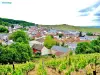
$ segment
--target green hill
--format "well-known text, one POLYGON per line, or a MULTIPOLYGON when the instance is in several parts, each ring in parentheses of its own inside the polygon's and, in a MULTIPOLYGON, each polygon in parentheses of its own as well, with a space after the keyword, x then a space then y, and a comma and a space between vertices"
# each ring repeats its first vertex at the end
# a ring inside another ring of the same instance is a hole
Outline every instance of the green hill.
POLYGON ((100 28, 93 28, 85 27, 75 26, 63 24, 61 25, 39 25, 39 28, 41 26, 42 27, 53 28, 59 30, 73 30, 86 32, 100 32, 100 28))
POLYGON ((24 26, 31 26, 35 25, 35 23, 27 22, 28 21, 17 20, 4 18, 0 18, 0 25, 8 26, 12 24, 18 24, 24 26))

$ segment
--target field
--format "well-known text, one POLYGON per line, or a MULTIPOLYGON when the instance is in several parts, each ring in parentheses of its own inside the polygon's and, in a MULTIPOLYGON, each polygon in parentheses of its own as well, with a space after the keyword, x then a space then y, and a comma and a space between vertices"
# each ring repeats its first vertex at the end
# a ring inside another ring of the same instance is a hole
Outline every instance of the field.
POLYGON ((100 28, 94 28, 90 27, 92 28, 86 27, 81 27, 77 26, 65 25, 39 25, 40 28, 40 26, 43 27, 52 28, 60 30, 73 30, 86 32, 88 31, 89 32, 100 32, 100 28))
POLYGON ((85 54, 71 55, 67 55, 64 57, 55 58, 47 57, 42 58, 38 60, 32 61, 34 62, 29 62, 21 64, 15 64, 15 69, 14 71, 12 65, 0 65, 0 75, 93 75, 93 71, 96 71, 97 75, 99 75, 100 73, 100 53, 95 53, 93 54, 85 54))
POLYGON ((97 70, 96 71, 97 75, 99 75, 100 73, 100 58, 99 60, 100 54, 98 53, 94 54, 84 54, 74 55, 58 58, 53 58, 45 59, 41 59, 37 64, 34 70, 30 71, 28 75, 33 75, 31 74, 38 75, 93 75, 93 71, 97 70))

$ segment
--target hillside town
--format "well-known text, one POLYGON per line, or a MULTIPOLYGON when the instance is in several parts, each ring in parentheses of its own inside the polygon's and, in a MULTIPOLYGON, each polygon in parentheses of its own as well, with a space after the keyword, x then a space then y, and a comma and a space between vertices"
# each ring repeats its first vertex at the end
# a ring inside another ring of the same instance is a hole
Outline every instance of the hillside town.
MULTIPOLYGON (((81 42, 89 42, 93 40, 97 39, 98 35, 100 35, 100 33, 95 33, 94 31, 93 36, 89 36, 85 33, 87 32, 82 32, 71 30, 58 30, 51 28, 49 28, 49 29, 45 27, 31 26, 27 26, 23 28, 25 29, 24 32, 28 34, 28 35, 31 39, 29 42, 29 44, 33 51, 33 53, 40 53, 42 55, 47 55, 52 54, 58 56, 62 56, 68 52, 70 50, 72 50, 74 52, 76 48, 78 43, 81 42), (51 35, 53 38, 58 44, 59 45, 54 45, 49 49, 44 46, 44 42, 45 38, 47 35, 51 35)), ((14 32, 20 29, 24 29, 22 28, 24 27, 17 24, 13 24, 13 26, 11 26, 7 27, 9 31, 9 33, 0 33, 0 42, 4 45, 9 45, 13 43, 14 43, 14 41, 10 39, 9 40, 9 35, 14 32)))

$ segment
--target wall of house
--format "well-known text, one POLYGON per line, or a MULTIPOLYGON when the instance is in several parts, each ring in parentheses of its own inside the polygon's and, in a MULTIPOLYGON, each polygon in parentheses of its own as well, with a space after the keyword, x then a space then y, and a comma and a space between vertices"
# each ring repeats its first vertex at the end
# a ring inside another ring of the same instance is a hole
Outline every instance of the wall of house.
POLYGON ((50 54, 50 50, 45 47, 43 47, 41 51, 41 55, 46 55, 50 54))
POLYGON ((41 52, 41 51, 33 48, 33 53, 40 52, 41 52))

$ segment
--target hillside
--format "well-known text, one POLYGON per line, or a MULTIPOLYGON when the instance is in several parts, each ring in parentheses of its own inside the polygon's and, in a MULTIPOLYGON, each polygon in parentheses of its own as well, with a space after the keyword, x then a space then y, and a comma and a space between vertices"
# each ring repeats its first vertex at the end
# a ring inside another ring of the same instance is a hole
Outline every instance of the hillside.
POLYGON ((24 26, 32 26, 36 24, 34 23, 33 23, 21 20, 17 20, 5 18, 0 18, 0 25, 8 26, 12 24, 18 24, 24 26))
POLYGON ((86 31, 91 32, 100 32, 100 28, 87 27, 83 27, 77 26, 68 25, 62 24, 64 25, 38 25, 42 27, 52 28, 60 30, 74 30, 88 32, 86 31))

